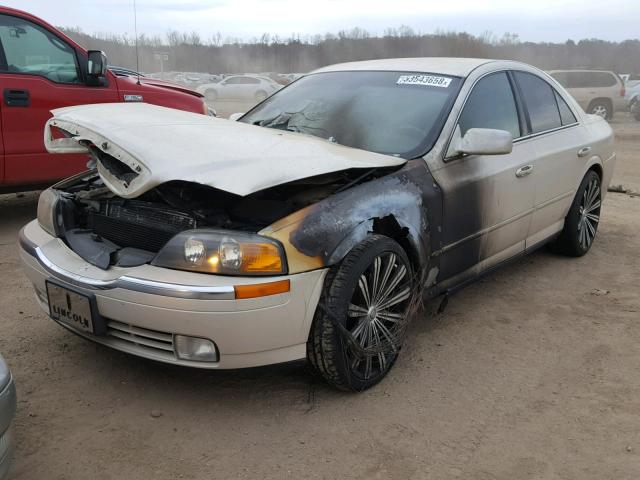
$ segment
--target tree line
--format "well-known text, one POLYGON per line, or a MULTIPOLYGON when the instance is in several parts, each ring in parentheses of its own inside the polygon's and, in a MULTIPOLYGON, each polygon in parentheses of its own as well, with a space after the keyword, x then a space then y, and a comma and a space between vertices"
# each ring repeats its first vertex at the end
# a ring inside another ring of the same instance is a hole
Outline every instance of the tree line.
MULTIPOLYGON (((287 38, 267 34, 245 41, 235 38, 223 38, 220 33, 215 33, 205 40, 197 33, 170 31, 163 37, 138 35, 139 69, 144 72, 159 72, 161 65, 156 53, 168 54, 168 60, 163 62, 163 71, 177 71, 219 73, 274 72, 286 73, 305 72, 334 63, 382 58, 441 56, 507 59, 522 61, 546 70, 560 68, 588 68, 612 70, 621 73, 640 73, 640 39, 613 42, 596 39, 570 40, 563 43, 521 42, 517 34, 506 33, 500 38, 489 32, 476 36, 462 32, 437 32, 427 34, 416 32, 409 27, 387 28, 382 35, 373 35, 360 28, 321 35, 292 35, 287 38)), ((103 50, 108 54, 110 64, 133 69, 137 67, 135 39, 128 35, 88 34, 77 28, 61 28, 66 33, 86 48, 103 50)))

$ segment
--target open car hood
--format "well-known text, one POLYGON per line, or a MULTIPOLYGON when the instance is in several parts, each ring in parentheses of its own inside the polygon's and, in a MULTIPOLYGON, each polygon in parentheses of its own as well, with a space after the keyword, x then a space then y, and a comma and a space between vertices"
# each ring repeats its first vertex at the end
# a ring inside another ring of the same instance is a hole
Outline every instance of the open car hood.
POLYGON ((199 183, 242 196, 278 185, 313 176, 355 168, 389 167, 403 165, 407 160, 338 145, 323 139, 296 133, 261 127, 143 103, 86 105, 56 109, 45 127, 45 146, 50 153, 69 153, 88 152, 87 147, 100 149, 99 156, 107 160, 98 162, 98 172, 111 190, 122 198, 134 198, 167 181, 180 180, 199 183), (71 135, 68 139, 52 134, 52 128, 58 128, 71 135))

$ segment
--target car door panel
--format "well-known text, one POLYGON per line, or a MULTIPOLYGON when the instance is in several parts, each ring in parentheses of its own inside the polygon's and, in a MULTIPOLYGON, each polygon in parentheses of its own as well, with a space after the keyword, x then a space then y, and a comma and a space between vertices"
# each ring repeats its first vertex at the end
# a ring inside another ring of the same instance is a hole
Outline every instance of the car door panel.
POLYGON ((526 140, 534 148, 535 158, 533 165, 535 170, 534 203, 534 211, 526 242, 526 248, 530 249, 562 229, 565 217, 568 211, 577 187, 575 179, 580 177, 581 164, 585 161, 579 154, 585 148, 589 148, 587 136, 583 126, 578 123, 577 118, 561 95, 544 79, 529 72, 515 71, 514 77, 518 85, 523 103, 526 107, 527 119, 533 137, 526 140))
POLYGON ((471 156, 461 159, 433 173, 443 192, 443 222, 442 233, 443 253, 440 262, 441 278, 449 278, 448 284, 455 284, 463 277, 475 275, 507 259, 524 251, 524 243, 531 219, 534 197, 533 180, 531 176, 516 178, 515 171, 531 162, 534 152, 528 144, 515 144, 512 154, 495 156, 471 156))
POLYGON ((535 167, 536 171, 535 194, 535 208, 526 244, 527 248, 534 246, 545 239, 561 230, 566 216, 574 197, 577 186, 576 181, 580 176, 585 159, 578 156, 578 152, 584 147, 588 146, 588 138, 584 129, 580 124, 553 132, 536 138, 534 144, 536 151, 535 167))
POLYGON ((50 155, 45 151, 43 134, 45 122, 50 118, 52 109, 80 104, 118 101, 115 78, 111 77, 110 86, 90 87, 83 83, 79 65, 78 53, 75 48, 53 33, 28 20, 6 15, 0 15, 0 45, 2 49, 4 62, 0 69, 0 91, 3 95, 1 113, 4 138, 4 185, 32 185, 57 180, 82 170, 86 161, 86 155, 50 155))
POLYGON ((43 137, 44 125, 51 116, 51 109, 74 105, 93 103, 114 102, 118 100, 116 88, 89 87, 82 85, 71 85, 57 84, 43 77, 0 73, 0 90, 13 89, 25 90, 29 92, 30 102, 28 107, 11 107, 3 103, 2 116, 5 138, 5 183, 10 184, 36 183, 54 180, 74 174, 81 170, 86 162, 86 155, 51 155, 46 152, 43 137))
POLYGON ((0 185, 4 184, 4 168, 5 164, 4 153, 4 142, 2 124, 2 106, 0 101, 0 185))
MULTIPOLYGON (((534 183, 531 175, 516 176, 516 172, 532 163, 535 152, 529 142, 514 142, 512 153, 501 155, 470 155, 465 157, 449 159, 443 168, 433 172, 434 177, 442 189, 443 205, 442 248, 440 262, 440 275, 444 287, 456 284, 524 251, 524 242, 528 231, 534 204, 534 183)), ((470 128, 491 128, 510 131, 514 137, 521 137, 520 115, 510 81, 505 71, 485 76, 477 82, 470 94, 459 118, 461 136, 470 128)))

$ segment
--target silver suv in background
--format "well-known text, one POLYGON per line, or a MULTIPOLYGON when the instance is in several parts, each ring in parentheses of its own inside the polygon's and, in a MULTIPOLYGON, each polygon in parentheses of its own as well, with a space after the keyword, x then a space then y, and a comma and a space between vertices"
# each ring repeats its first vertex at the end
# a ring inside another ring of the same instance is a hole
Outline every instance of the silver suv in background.
POLYGON ((627 106, 625 99, 625 84, 616 73, 610 71, 596 70, 556 70, 547 72, 562 85, 576 100, 587 113, 598 115, 610 120, 616 111, 625 111, 627 106))

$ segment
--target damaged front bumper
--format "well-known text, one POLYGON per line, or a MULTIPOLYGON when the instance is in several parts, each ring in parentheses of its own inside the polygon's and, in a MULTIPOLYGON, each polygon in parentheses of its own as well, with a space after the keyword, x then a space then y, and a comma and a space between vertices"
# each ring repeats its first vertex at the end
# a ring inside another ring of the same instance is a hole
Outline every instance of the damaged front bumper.
POLYGON ((35 220, 20 231, 20 254, 26 274, 34 286, 37 299, 44 311, 50 314, 47 281, 90 300, 91 315, 102 327, 92 333, 57 320, 64 327, 86 338, 121 351, 163 362, 201 368, 243 368, 305 359, 308 333, 323 285, 326 268, 293 275, 269 277, 234 277, 178 271, 146 265, 129 268, 113 267, 104 271, 83 260, 62 241, 43 230, 35 220), (215 361, 197 361, 186 359, 178 350, 178 338, 209 339, 216 347, 215 361), (265 285, 289 280, 289 292, 243 299, 236 298, 236 289, 254 285, 265 285))

